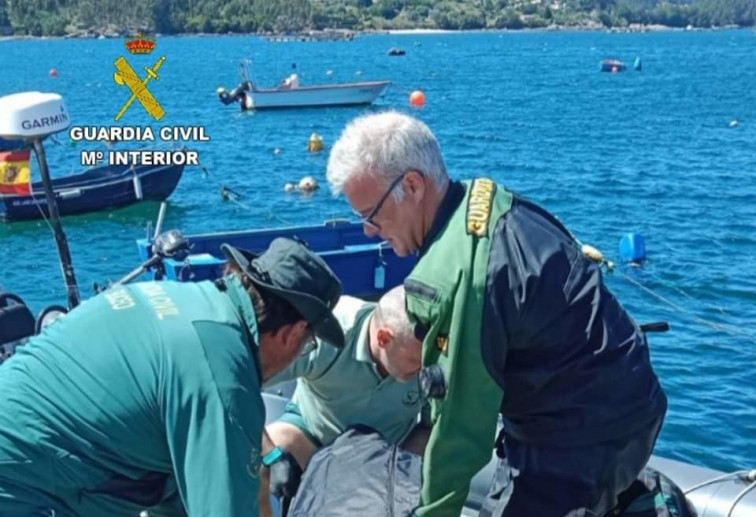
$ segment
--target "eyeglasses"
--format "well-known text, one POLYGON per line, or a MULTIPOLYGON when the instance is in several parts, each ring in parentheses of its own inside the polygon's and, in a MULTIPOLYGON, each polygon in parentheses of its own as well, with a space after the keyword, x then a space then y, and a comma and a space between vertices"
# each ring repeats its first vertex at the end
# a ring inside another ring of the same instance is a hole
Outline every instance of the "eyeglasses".
MULTIPOLYGON (((363 216, 360 212, 354 211, 355 215, 359 218, 362 224, 372 227, 376 230, 380 230, 380 226, 374 220, 385 202, 394 189, 399 185, 402 180, 410 171, 415 169, 411 169, 406 171, 392 181, 387 190, 379 200, 375 206, 367 216, 363 216)), ((418 170, 417 172, 422 176, 422 174, 418 170)))
POLYGON ((308 325, 303 338, 301 347, 300 356, 307 355, 318 347, 317 339, 313 329, 308 325))

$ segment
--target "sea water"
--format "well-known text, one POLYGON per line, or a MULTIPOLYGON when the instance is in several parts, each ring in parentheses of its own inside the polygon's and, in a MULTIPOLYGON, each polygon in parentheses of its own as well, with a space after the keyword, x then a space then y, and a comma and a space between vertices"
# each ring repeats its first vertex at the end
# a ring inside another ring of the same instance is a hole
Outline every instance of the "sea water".
MULTIPOLYGON (((652 360, 671 402, 656 453, 721 470, 756 467, 756 84, 756 37, 752 31, 691 32, 680 31, 636 34, 592 32, 510 32, 413 35, 362 35, 349 42, 270 42, 251 36, 159 38, 151 56, 130 56, 121 40, 36 40, 0 42, 0 95, 26 90, 54 91, 64 95, 73 125, 109 126, 131 93, 113 81, 114 60, 123 55, 142 79, 144 67, 166 55, 157 80, 146 85, 166 115, 152 126, 203 126, 210 141, 186 143, 205 167, 190 167, 170 200, 164 226, 192 233, 320 223, 327 218, 350 216, 349 204, 322 188, 311 196, 283 192, 284 184, 312 174, 324 187, 327 152, 347 121, 360 114, 393 108, 414 113, 438 135, 452 177, 490 176, 555 213, 581 241, 598 247, 610 258, 616 258, 619 240, 627 231, 644 235, 649 259, 642 269, 619 264, 606 283, 639 322, 669 321, 669 333, 649 335, 652 360), (251 58, 252 81, 263 87, 274 86, 296 66, 302 85, 387 79, 393 84, 373 107, 241 113, 236 106, 222 106, 215 93, 218 87, 233 88, 239 84, 239 61, 251 58), (598 73, 599 61, 610 57, 630 63, 638 56, 644 61, 643 72, 598 73), (305 151, 311 133, 322 135, 327 150, 317 155, 305 151), (428 100, 422 111, 408 108, 408 95, 419 88, 428 100), (236 204, 221 200, 221 185, 243 194, 236 204), (387 56, 391 47, 405 48, 406 56, 387 56)), ((135 239, 145 236, 147 222, 156 219, 158 205, 143 204, 117 211, 66 218, 64 222, 82 295, 92 296, 92 283, 118 279, 138 263, 135 239)), ((36 312, 49 303, 64 303, 65 294, 52 236, 46 222, 1 225, 2 270, 0 285, 23 296, 36 312)), ((45 143, 53 177, 79 172, 81 151, 106 147, 91 143, 71 143, 65 133, 45 143)), ((134 102, 118 124, 138 126, 151 123, 142 106, 134 102)))

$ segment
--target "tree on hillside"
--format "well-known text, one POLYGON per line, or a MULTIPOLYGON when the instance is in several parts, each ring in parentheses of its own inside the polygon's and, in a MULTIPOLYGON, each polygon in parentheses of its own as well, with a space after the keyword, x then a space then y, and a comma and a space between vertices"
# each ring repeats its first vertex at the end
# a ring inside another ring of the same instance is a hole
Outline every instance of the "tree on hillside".
POLYGON ((756 0, 563 0, 559 9, 552 9, 550 0, 536 2, 529 0, 199 0, 0 0, 0 27, 10 25, 14 33, 37 35, 58 35, 71 30, 124 31, 152 30, 166 34, 189 32, 256 32, 267 31, 288 32, 332 28, 357 29, 416 28, 477 29, 490 27, 515 29, 542 27, 550 24, 576 26, 597 22, 607 27, 635 24, 661 24, 676 27, 691 25, 701 27, 736 25, 753 26, 756 22, 756 0))

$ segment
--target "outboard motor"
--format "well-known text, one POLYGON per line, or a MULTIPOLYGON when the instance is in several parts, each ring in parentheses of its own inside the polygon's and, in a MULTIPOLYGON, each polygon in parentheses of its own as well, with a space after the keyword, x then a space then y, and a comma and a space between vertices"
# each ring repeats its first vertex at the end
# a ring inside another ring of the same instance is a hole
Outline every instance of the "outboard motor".
POLYGON ((219 88, 217 92, 220 101, 225 105, 231 104, 238 101, 243 109, 246 109, 246 93, 253 90, 253 85, 251 81, 245 81, 229 92, 224 89, 226 88, 219 88))
MULTIPOLYGON (((169 230, 158 235, 154 240, 152 247, 152 255, 149 259, 112 285, 124 285, 129 283, 150 269, 156 268, 155 279, 161 279, 164 274, 162 267, 162 263, 165 258, 172 258, 178 261, 183 261, 189 254, 192 246, 179 230, 169 230)), ((105 289, 96 288, 97 293, 105 289)))

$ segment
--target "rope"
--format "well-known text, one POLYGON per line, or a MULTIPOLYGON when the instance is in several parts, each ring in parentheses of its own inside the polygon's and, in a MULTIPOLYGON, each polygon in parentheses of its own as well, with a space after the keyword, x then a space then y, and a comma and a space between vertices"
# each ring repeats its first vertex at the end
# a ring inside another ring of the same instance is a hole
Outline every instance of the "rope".
POLYGON ((756 486, 756 481, 752 483, 738 494, 733 501, 727 514, 727 517, 731 517, 732 513, 735 509, 735 508, 742 498, 756 486))
MULTIPOLYGON (((253 208, 238 200, 244 197, 242 194, 228 187, 217 180, 212 180, 221 188, 221 196, 224 201, 228 201, 245 210, 253 212, 253 208)), ((284 219, 274 213, 272 209, 268 209, 266 215, 267 219, 277 221, 282 224, 289 226, 292 226, 291 222, 284 219)), ((205 179, 210 179, 211 175, 207 168, 200 163, 199 166, 205 179)))
POLYGON ((243 196, 224 185, 221 185, 221 195, 224 201, 230 201, 243 209, 251 211, 252 209, 237 199, 243 196))
POLYGON ((650 294, 679 312, 689 315, 695 321, 701 324, 709 327, 713 329, 734 335, 738 335, 746 338, 750 341, 756 344, 756 338, 748 333, 737 328, 717 323, 700 317, 691 311, 669 300, 645 286, 636 280, 620 271, 616 272, 626 280, 650 294))
POLYGON ((749 485, 737 494, 730 505, 726 517, 731 517, 733 512, 740 501, 752 490, 756 487, 756 470, 743 470, 716 477, 704 482, 700 483, 689 488, 682 493, 686 496, 692 492, 701 488, 737 477, 747 481, 752 481, 749 485))
MULTIPOLYGON (((621 271, 615 269, 614 263, 604 258, 602 253, 591 246, 584 244, 573 235, 576 242, 583 248, 587 247, 595 251, 595 254, 590 254, 583 251, 585 256, 601 265, 605 266, 610 273, 616 272, 624 279, 651 295, 678 312, 689 316, 696 322, 713 329, 730 335, 742 337, 756 345, 756 337, 750 333, 739 328, 721 324, 702 318, 684 307, 669 300, 621 271)), ((690 298, 692 298, 678 288, 673 288, 690 298)), ((662 283, 657 277, 657 281, 662 283)))
POLYGON ((742 471, 738 471, 716 477, 688 488, 688 489, 682 492, 685 496, 694 491, 707 486, 736 477, 746 475, 751 471, 745 470, 742 471))

